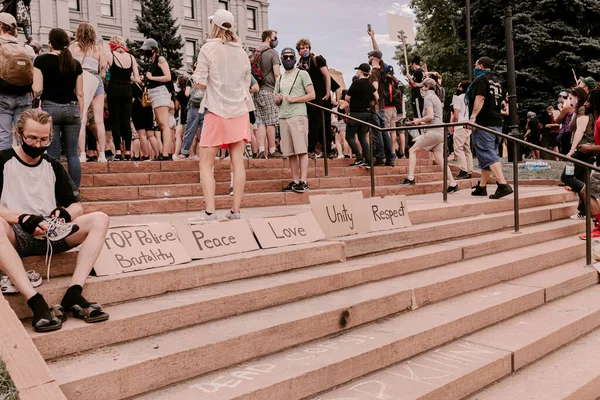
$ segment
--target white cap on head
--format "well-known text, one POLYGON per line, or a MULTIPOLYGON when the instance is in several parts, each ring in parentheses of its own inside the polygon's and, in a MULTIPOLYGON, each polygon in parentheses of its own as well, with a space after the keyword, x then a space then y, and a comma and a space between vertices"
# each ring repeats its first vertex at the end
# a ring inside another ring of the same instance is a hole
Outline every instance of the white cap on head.
POLYGON ((213 16, 209 16, 209 20, 214 24, 220 28, 228 31, 232 30, 234 23, 234 18, 232 13, 228 11, 223 9, 218 9, 213 16), (225 27, 224 24, 227 23, 231 26, 229 27, 225 27))

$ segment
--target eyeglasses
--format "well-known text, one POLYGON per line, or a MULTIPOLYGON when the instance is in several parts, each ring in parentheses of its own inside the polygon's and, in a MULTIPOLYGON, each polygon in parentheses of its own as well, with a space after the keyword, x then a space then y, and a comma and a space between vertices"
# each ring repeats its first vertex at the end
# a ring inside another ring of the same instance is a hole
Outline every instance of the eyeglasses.
POLYGON ((294 60, 295 58, 295 56, 290 55, 286 55, 281 58, 284 60, 294 60))
POLYGON ((25 136, 24 134, 23 137, 24 142, 31 146, 34 146, 39 143, 41 146, 45 146, 49 144, 52 140, 51 137, 40 138, 25 136))

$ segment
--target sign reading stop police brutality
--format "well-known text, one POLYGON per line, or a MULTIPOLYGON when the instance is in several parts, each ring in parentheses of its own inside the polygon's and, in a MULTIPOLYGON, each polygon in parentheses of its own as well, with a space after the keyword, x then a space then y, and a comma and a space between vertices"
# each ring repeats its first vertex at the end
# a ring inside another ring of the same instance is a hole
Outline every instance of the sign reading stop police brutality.
POLYGON ((108 231, 103 248, 94 268, 98 276, 108 275, 185 263, 192 260, 179 240, 176 233, 170 223, 157 223, 140 226, 133 226, 112 228, 108 231))
POLYGON ((387 197, 375 197, 365 200, 370 207, 370 214, 371 218, 370 229, 372 231, 379 231, 396 229, 408 226, 411 226, 411 224, 406 205, 406 200, 405 196, 391 196, 387 197))
POLYGON ((303 214, 279 217, 251 219, 250 223, 257 239, 263 249, 308 243, 320 240, 326 237, 312 213, 308 212, 303 214))
POLYGON ((192 259, 203 259, 251 251, 259 249, 259 247, 246 220, 235 220, 231 221, 205 224, 190 225, 186 223, 176 224, 177 231, 180 239, 192 259))

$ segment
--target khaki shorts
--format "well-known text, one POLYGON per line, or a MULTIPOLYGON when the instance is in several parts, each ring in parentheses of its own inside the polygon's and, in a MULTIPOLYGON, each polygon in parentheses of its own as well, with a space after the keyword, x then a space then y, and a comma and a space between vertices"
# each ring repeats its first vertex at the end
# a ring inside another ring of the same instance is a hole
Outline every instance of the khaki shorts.
POLYGON ((293 155, 299 155, 306 154, 308 149, 308 118, 305 116, 295 116, 297 117, 288 118, 279 120, 280 124, 280 132, 281 140, 280 145, 282 152, 285 157, 293 155))
POLYGON ((395 107, 387 107, 389 108, 385 108, 385 128, 391 128, 396 127, 396 123, 398 119, 397 110, 395 107))
POLYGON ((419 136, 415 141, 415 145, 423 149, 434 152, 442 152, 443 150, 444 132, 443 128, 441 129, 433 129, 425 130, 423 135, 419 136))

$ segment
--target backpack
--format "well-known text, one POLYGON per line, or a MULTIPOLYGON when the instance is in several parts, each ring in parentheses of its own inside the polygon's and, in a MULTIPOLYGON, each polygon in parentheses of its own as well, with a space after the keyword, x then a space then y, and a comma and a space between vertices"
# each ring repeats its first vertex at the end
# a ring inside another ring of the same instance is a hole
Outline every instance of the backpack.
POLYGON ((0 79, 9 84, 15 86, 30 86, 33 82, 33 64, 31 58, 24 45, 16 40, 0 38, 0 79))
POLYGON ((264 79, 261 62, 262 56, 263 53, 269 49, 267 48, 260 51, 256 49, 254 51, 249 57, 251 66, 251 72, 254 77, 259 85, 262 86, 264 79))
POLYGON ((190 91, 190 96, 188 104, 188 108, 192 107, 195 108, 199 108, 203 99, 205 94, 205 90, 196 88, 193 84, 190 91))
POLYGON ((435 89, 434 88, 435 93, 438 97, 443 105, 445 101, 445 89, 441 86, 438 84, 436 84, 435 89))
POLYGON ((399 82, 390 74, 386 74, 384 77, 384 87, 386 90, 386 94, 384 98, 385 105, 386 107, 390 106, 401 107, 403 98, 403 92, 400 88, 399 82))

